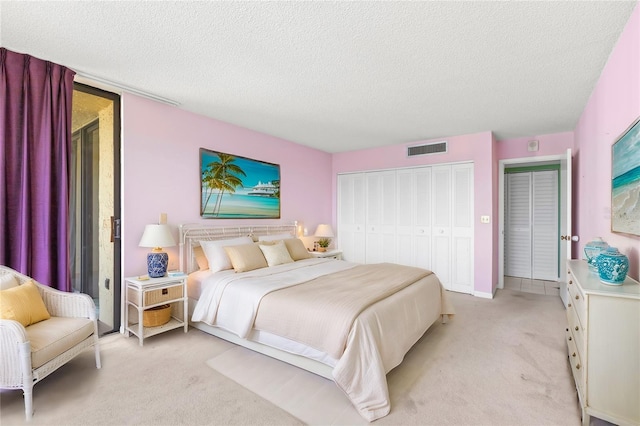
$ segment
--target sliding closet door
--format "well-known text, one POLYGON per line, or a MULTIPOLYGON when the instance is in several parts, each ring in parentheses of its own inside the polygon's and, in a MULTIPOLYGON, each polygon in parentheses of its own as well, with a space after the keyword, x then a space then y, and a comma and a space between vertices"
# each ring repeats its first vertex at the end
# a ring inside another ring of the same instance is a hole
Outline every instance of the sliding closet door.
POLYGON ((432 266, 431 258, 432 254, 431 195, 432 191, 431 172, 431 167, 398 170, 396 175, 397 191, 397 226, 396 230, 397 240, 397 262, 405 265, 419 267, 431 270, 432 266))
POLYGON ((473 188, 473 181, 474 169, 472 164, 452 165, 452 201, 451 252, 451 275, 450 290, 473 294, 474 261, 473 214, 474 205, 473 188))
POLYGON ((451 239, 452 199, 451 166, 436 166, 432 167, 432 217, 433 221, 432 226, 432 270, 439 278, 445 287, 450 290, 451 276, 451 239))
POLYGON ((396 262, 396 188, 396 171, 387 171, 366 173, 366 246, 365 253, 366 263, 396 262))
POLYGON ((338 176, 338 233, 339 243, 345 260, 363 263, 391 262, 428 269, 436 273, 446 289, 473 294, 474 285, 473 190, 473 163, 463 163, 341 175, 338 176))
POLYGON ((343 253, 344 260, 359 263, 365 263, 365 177, 364 173, 338 175, 338 226, 337 233, 339 240, 339 246, 343 253))
POLYGON ((416 185, 412 169, 397 170, 396 177, 396 182, 397 186, 396 193, 396 212, 397 224, 396 228, 397 250, 397 262, 409 266, 414 266, 415 261, 416 243, 414 238, 415 206, 415 195, 416 185))

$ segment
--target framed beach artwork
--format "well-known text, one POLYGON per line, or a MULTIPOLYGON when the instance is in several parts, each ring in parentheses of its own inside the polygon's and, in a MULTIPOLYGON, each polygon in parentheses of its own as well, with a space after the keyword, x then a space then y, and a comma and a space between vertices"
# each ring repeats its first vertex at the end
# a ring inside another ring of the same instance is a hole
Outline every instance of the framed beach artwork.
POLYGON ((200 182, 201 186, 200 213, 202 218, 223 219, 241 219, 280 218, 280 165, 206 149, 200 147, 200 182))
POLYGON ((612 232, 631 234, 640 236, 640 117, 626 130, 612 146, 612 204, 611 227, 612 232))

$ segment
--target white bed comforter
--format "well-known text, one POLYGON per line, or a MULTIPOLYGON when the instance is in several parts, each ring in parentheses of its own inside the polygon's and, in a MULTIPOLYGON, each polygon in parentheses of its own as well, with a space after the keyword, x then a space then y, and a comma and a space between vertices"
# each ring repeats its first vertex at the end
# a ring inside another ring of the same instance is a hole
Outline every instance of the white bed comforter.
POLYGON ((247 337, 252 328, 258 309, 259 303, 263 296, 273 291, 302 283, 326 274, 352 268, 356 264, 345 262, 333 262, 327 259, 307 259, 307 260, 266 268, 262 268, 243 273, 236 273, 232 271, 213 274, 203 282, 203 291, 192 316, 192 321, 200 321, 226 329, 243 338, 247 337))
MULTIPOLYGON (((364 310, 356 319, 349 334, 345 351, 334 367, 332 373, 336 384, 345 392, 361 415, 370 421, 386 416, 390 410, 386 375, 391 369, 400 364, 406 353, 424 333, 441 315, 454 313, 446 298, 446 294, 436 276, 432 274, 412 285, 364 310)), ((327 259, 309 259, 302 261, 237 274, 230 271, 213 274, 203 282, 203 290, 200 298, 194 309, 192 321, 201 321, 227 330, 243 338, 249 335, 256 317, 260 301, 264 295, 276 290, 305 282, 323 275, 351 268, 357 264, 342 261, 338 262, 327 259)))

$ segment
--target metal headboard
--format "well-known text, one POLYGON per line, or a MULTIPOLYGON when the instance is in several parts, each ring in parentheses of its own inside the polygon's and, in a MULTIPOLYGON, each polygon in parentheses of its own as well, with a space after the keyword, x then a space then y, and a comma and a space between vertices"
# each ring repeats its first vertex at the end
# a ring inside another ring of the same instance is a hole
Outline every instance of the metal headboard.
POLYGON ((179 229, 180 270, 188 274, 198 269, 193 251, 194 248, 200 246, 199 241, 203 240, 208 241, 229 239, 244 236, 250 236, 256 241, 261 236, 289 233, 292 237, 296 237, 297 222, 287 224, 265 225, 250 225, 234 226, 195 224, 180 224, 179 229))

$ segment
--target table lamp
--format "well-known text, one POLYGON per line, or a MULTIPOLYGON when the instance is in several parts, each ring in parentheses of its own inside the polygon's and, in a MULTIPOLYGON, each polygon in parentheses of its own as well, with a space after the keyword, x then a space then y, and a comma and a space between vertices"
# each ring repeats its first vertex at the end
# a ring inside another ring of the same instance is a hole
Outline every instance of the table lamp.
POLYGON ((315 232, 314 236, 320 238, 318 244, 320 247, 319 251, 326 251, 326 249, 331 243, 331 239, 335 236, 332 227, 328 224, 319 224, 315 232))
POLYGON ((155 278, 162 277, 166 274, 168 263, 168 254, 162 250, 162 247, 168 247, 175 246, 175 241, 171 233, 169 226, 165 224, 150 224, 146 226, 139 244, 140 247, 150 247, 154 249, 147 254, 147 258, 148 274, 150 278, 155 278))

